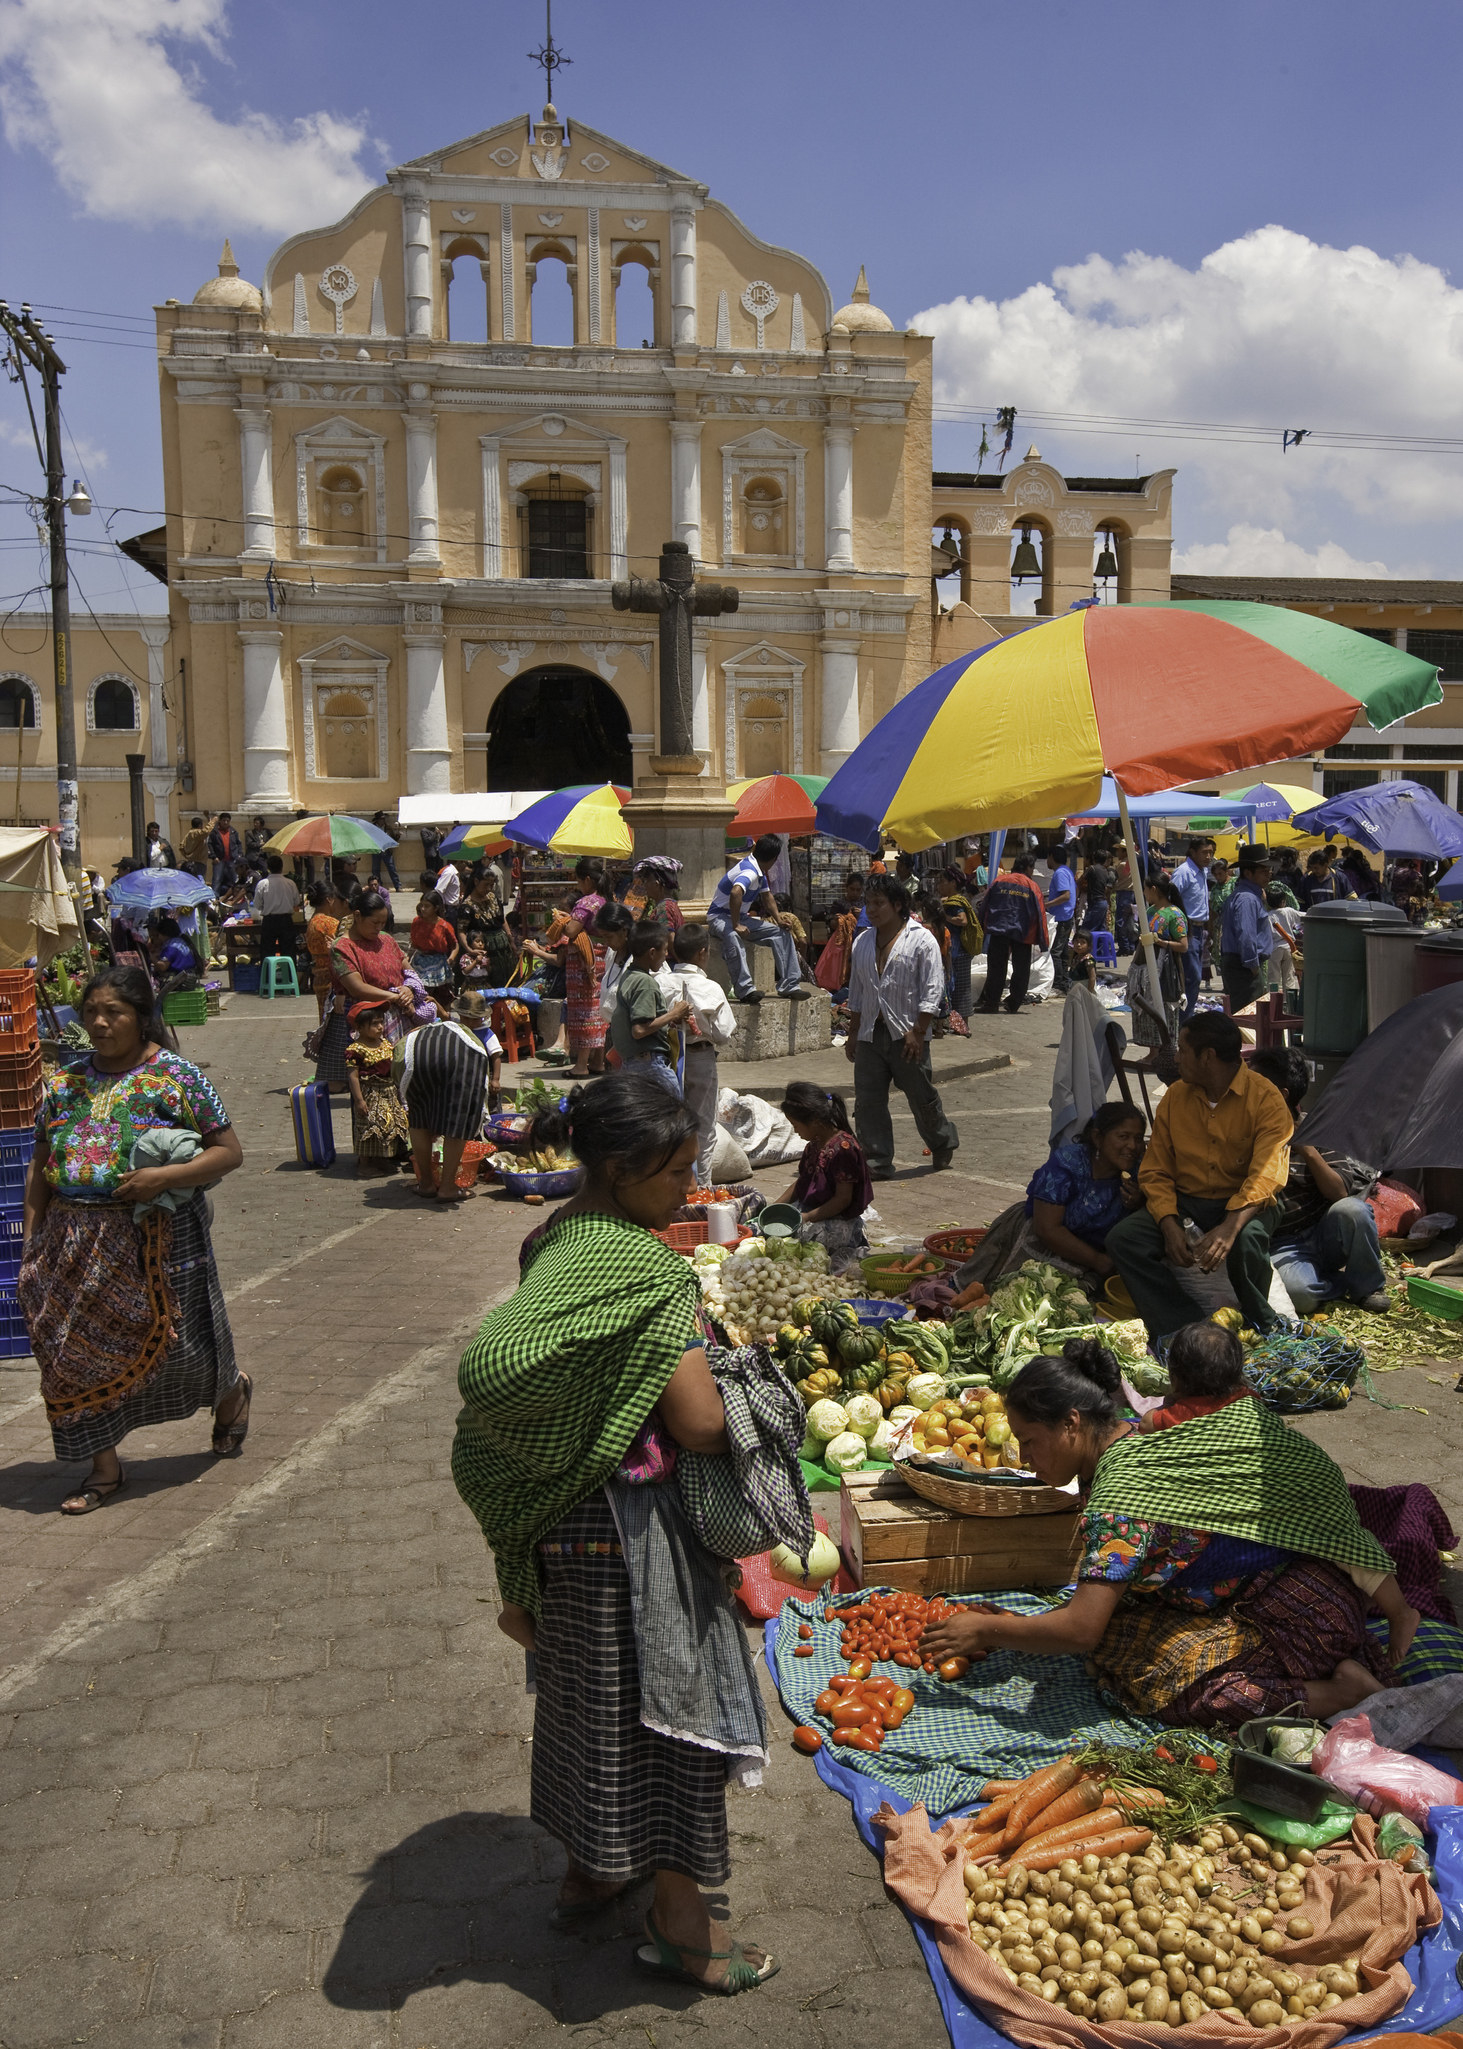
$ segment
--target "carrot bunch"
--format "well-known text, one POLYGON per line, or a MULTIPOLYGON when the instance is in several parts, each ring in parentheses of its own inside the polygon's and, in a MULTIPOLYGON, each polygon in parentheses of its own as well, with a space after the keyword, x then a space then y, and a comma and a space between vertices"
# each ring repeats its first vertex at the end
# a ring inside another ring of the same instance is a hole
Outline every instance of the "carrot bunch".
POLYGON ((1019 1848, 1021 1865, 1032 1871, 1054 1868, 1070 1857, 1080 1858, 1091 1851, 1108 1856, 1144 1850, 1152 1839, 1152 1831, 1132 1825, 1132 1811, 1164 1806, 1166 1796, 1152 1788, 1106 1788, 1100 1778, 1086 1771, 1075 1756, 1069 1756, 1018 1781, 991 1780, 985 1787, 991 1801, 967 1823, 965 1839, 973 1861, 1009 1866, 1019 1848))

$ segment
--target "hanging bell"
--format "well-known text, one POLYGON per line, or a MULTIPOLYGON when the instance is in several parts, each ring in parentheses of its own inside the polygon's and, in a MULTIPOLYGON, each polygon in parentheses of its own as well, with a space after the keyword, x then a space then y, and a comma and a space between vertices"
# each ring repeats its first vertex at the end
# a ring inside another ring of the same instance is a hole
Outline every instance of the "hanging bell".
POLYGON ((1011 576, 1013 581, 1019 584, 1028 579, 1040 579, 1042 575, 1041 561, 1031 538, 1031 530, 1024 526, 1020 529, 1021 537, 1014 554, 1011 566, 1011 576))
POLYGON ((1094 570, 1095 578, 1104 582, 1116 578, 1118 574, 1118 565, 1112 543, 1113 537, 1109 531, 1103 530, 1103 545, 1094 570))

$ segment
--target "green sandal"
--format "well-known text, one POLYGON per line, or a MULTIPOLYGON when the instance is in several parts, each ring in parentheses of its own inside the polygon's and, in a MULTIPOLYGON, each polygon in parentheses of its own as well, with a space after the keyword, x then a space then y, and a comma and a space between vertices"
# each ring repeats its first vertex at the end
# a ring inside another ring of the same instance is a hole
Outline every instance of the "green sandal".
POLYGON ((647 1925, 654 1946, 638 1947, 634 1954, 637 1967, 653 1976, 686 1982, 709 1994, 732 1996, 762 1984, 777 1972, 781 1965, 768 1953, 760 1967, 753 1965, 739 1942, 733 1942, 728 1952, 716 1952, 672 1944, 657 1928, 652 1911, 647 1914, 647 1925), (683 1962, 687 1957, 726 1962, 727 1969, 720 1980, 709 1981, 688 1970, 683 1962))

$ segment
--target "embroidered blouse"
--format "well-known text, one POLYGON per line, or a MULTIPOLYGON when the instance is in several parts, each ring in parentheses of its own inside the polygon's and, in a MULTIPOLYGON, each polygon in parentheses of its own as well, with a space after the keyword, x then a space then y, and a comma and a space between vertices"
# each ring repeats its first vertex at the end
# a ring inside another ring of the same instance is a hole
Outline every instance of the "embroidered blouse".
POLYGON ((1109 1230, 1127 1213, 1122 1199, 1120 1177, 1095 1177, 1092 1156, 1086 1145, 1074 1139, 1056 1148, 1032 1177, 1027 1190, 1026 1215, 1032 1217, 1036 1201, 1062 1207, 1064 1227, 1096 1249, 1102 1250, 1109 1230))
POLYGON ((161 1128, 193 1131, 202 1137, 229 1127, 230 1119, 217 1093, 197 1066, 165 1048, 123 1075, 101 1074, 91 1062, 58 1071, 47 1086, 37 1116, 37 1135, 49 1148, 44 1170, 46 1181, 67 1199, 110 1202, 118 1183, 129 1170, 133 1145, 144 1130, 161 1128))
POLYGON ((816 1209, 832 1199, 841 1183, 851 1183, 853 1191, 852 1199, 842 1216, 849 1218, 860 1217, 873 1201, 872 1185, 864 1153, 856 1138, 850 1133, 839 1131, 820 1149, 815 1140, 809 1141, 802 1154, 794 1187, 793 1200, 802 1209, 816 1209))
POLYGON ((1162 1598, 1167 1605, 1205 1613, 1240 1595, 1262 1573, 1294 1555, 1279 1547, 1113 1513, 1087 1510, 1081 1515, 1080 1528, 1084 1549, 1076 1580, 1124 1584, 1126 1594, 1162 1598))

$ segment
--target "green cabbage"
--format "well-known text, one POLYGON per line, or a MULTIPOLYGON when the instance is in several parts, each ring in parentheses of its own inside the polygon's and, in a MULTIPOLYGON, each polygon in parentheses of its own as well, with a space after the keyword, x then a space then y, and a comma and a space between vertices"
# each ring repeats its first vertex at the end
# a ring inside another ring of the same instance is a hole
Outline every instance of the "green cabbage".
POLYGON ((823 1455, 825 1467, 832 1472, 858 1471, 865 1461, 868 1448, 863 1437, 852 1432, 846 1432, 835 1437, 825 1445, 823 1455))

